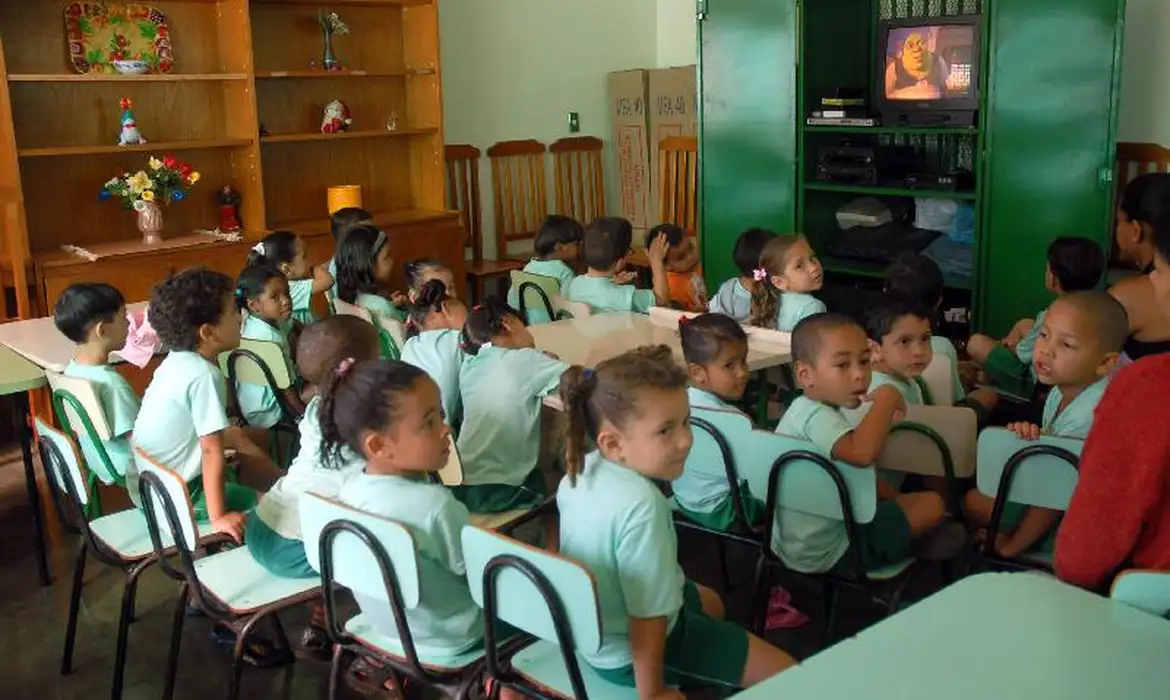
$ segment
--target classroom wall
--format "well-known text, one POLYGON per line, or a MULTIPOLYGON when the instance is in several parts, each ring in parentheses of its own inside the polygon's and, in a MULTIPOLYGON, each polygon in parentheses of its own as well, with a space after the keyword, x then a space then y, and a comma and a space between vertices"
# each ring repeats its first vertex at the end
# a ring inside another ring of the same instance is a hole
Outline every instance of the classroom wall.
POLYGON ((657 0, 657 15, 656 19, 657 37, 657 67, 666 67, 695 64, 697 55, 696 0, 657 0))
POLYGON ((1119 141, 1152 142, 1170 146, 1170 43, 1165 38, 1170 35, 1170 0, 1127 0, 1119 131, 1119 141))
MULTIPOLYGON (((548 144, 568 135, 568 111, 578 111, 582 135, 597 135, 608 143, 611 139, 605 76, 611 71, 656 65, 656 0, 443 0, 440 4, 445 142, 474 144, 483 150, 501 140, 533 138, 548 144)), ((490 241, 494 240, 493 209, 490 194, 490 173, 485 155, 481 169, 485 250, 491 251, 490 241)), ((608 177, 607 205, 611 207, 618 199, 613 177, 608 177)), ((529 244, 516 244, 512 254, 525 256, 532 251, 529 244)), ((614 173, 612 150, 607 150, 606 173, 614 173)), ((551 158, 546 163, 551 197, 551 158)))

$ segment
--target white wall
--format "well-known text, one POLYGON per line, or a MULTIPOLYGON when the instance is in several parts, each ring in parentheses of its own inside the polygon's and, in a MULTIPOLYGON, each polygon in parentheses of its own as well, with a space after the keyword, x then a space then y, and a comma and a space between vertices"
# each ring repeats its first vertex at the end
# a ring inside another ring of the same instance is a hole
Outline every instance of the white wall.
POLYGON ((1119 129, 1119 141, 1152 142, 1170 146, 1170 40, 1170 0, 1128 0, 1125 33, 1119 129))
POLYGON ((697 60, 697 39, 696 6, 695 0, 657 0, 657 67, 668 67, 695 64, 697 60))
MULTIPOLYGON (((534 138, 547 144, 568 135, 568 111, 579 112, 581 133, 611 141, 606 79, 608 72, 656 65, 656 0, 443 0, 440 4, 445 142, 474 144, 483 150, 501 140, 534 138)), ((485 243, 494 240, 493 211, 490 195, 490 175, 485 156, 481 171, 485 243)), ((612 176, 606 202, 618 202, 612 176)), ((530 254, 531 245, 516 245, 514 255, 530 254)), ((605 167, 607 174, 615 171, 610 151, 605 167)))

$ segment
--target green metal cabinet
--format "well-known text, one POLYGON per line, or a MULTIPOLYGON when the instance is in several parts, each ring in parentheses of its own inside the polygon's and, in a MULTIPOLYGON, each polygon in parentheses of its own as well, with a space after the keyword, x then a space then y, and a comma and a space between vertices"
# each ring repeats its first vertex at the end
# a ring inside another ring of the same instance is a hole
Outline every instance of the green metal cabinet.
POLYGON ((1094 239, 1108 251, 1112 226, 1116 129, 1124 0, 991 0, 989 21, 988 92, 985 102, 984 198, 976 304, 977 326, 994 334, 1006 332, 1017 319, 1034 316, 1052 300, 1044 290, 1045 252, 1049 243, 1058 236, 1082 236, 1094 239))
POLYGON ((764 226, 780 231, 792 231, 795 224, 796 166, 795 132, 797 121, 796 62, 797 0, 704 0, 698 4, 699 21, 700 161, 702 259, 709 286, 739 274, 731 258, 735 239, 748 226, 764 226))

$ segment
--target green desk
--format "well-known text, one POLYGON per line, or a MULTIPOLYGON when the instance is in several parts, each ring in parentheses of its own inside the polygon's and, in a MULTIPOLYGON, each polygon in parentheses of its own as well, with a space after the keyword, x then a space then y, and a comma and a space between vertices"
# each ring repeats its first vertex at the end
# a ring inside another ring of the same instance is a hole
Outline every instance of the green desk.
POLYGON ((44 372, 40 367, 25 359, 6 346, 0 345, 0 396, 14 396, 17 403, 18 429, 21 445, 29 504, 33 514, 35 545, 39 575, 43 585, 49 585, 50 581, 42 515, 34 465, 32 457, 32 433, 28 392, 46 385, 47 381, 44 372))
POLYGON ((809 659, 802 665, 732 697, 736 700, 773 700, 785 698, 816 698, 820 700, 987 700, 1166 700, 1170 695, 1170 663, 1166 663, 1170 640, 1170 622, 1038 574, 980 574, 963 580, 809 659))

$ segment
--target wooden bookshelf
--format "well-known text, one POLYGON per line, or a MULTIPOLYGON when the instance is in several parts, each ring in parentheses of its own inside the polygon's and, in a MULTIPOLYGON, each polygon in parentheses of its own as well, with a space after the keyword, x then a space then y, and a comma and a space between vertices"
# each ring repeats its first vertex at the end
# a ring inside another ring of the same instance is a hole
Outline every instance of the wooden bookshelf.
POLYGON ((364 203, 387 229, 398 263, 417 254, 435 255, 462 267, 462 236, 456 214, 445 211, 437 6, 434 0, 164 0, 148 3, 163 13, 171 31, 174 71, 136 76, 77 74, 69 64, 62 2, 51 0, 0 4, 0 191, 10 191, 19 203, 13 243, 0 252, 0 266, 31 271, 27 302, 44 312, 66 283, 88 279, 111 282, 136 301, 169 272, 199 263, 237 275, 252 240, 275 228, 292 227, 307 238, 314 255, 331 255, 325 189, 338 184, 362 185, 364 203), (217 226, 216 190, 229 183, 240 192, 245 241, 160 251, 144 246, 130 254, 88 263, 61 253, 61 245, 91 246, 139 240, 134 214, 96 197, 105 181, 120 171, 144 169, 148 157, 171 153, 188 162, 204 176, 185 201, 164 210, 166 239, 217 226), (325 7, 338 13, 352 31, 333 40, 344 70, 328 72, 319 68, 323 43, 315 13, 325 7), (346 133, 320 134, 323 107, 334 98, 347 103, 354 123, 346 133), (133 99, 133 110, 147 145, 117 146, 122 96, 133 99), (402 240, 399 233, 419 236, 426 244, 402 240), (385 128, 392 116, 397 128, 385 128))

